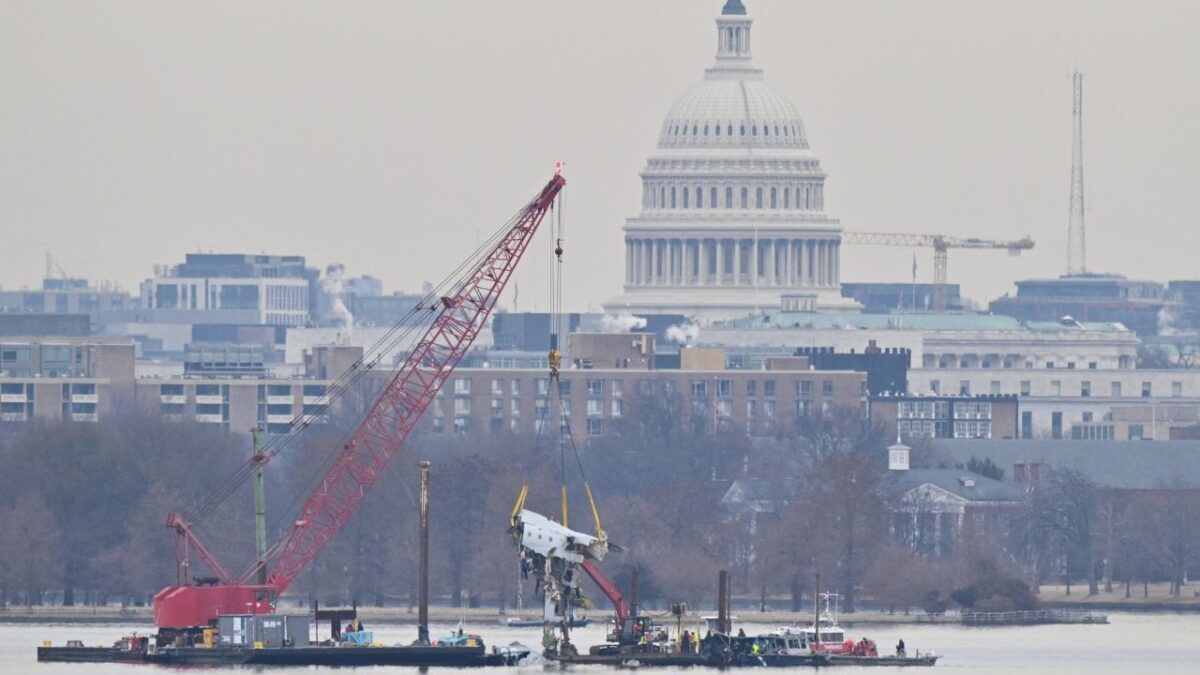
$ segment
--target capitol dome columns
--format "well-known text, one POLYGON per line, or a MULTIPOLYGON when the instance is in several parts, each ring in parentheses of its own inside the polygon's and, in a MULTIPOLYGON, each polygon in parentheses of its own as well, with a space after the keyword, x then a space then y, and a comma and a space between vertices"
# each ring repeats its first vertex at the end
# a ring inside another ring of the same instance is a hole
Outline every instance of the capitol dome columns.
POLYGON ((626 283, 631 286, 742 287, 825 288, 838 286, 840 276, 840 240, 827 238, 811 238, 802 236, 736 237, 715 235, 710 237, 668 236, 632 237, 626 241, 626 283))

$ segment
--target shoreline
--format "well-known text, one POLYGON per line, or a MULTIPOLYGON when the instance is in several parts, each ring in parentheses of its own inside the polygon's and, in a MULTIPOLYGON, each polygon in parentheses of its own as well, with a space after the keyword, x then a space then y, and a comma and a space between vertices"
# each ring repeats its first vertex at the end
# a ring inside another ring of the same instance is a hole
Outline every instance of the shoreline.
MULTIPOLYGON (((0 624, 121 624, 153 627, 152 608, 89 607, 9 607, 0 612, 0 624)), ((1200 602, 1114 602, 1094 599, 1087 602, 1042 602, 1042 609, 1136 613, 1168 613, 1185 614, 1200 613, 1200 602)), ((919 611, 910 613, 870 610, 842 614, 839 622, 845 626, 897 625, 958 625, 960 621, 958 612, 941 615, 930 615, 919 611)), ((536 619, 537 615, 527 611, 501 613, 497 608, 457 608, 436 606, 430 608, 430 619, 439 623, 454 623, 461 619, 476 626, 499 625, 508 618, 536 619)), ((757 611, 739 612, 735 611, 735 620, 747 623, 789 625, 811 621, 811 612, 772 611, 762 612, 757 611)), ((416 611, 400 607, 358 607, 359 616, 367 623, 416 624, 416 611)), ((594 612, 587 615, 595 624, 611 620, 611 612, 594 612)), ((280 609, 283 614, 305 612, 306 608, 287 606, 280 609)), ((663 612, 649 612, 657 616, 663 612)))
MULTIPOLYGON (((1065 586, 1043 584, 1038 592, 1039 608, 1081 611, 1141 613, 1151 612, 1185 614, 1200 613, 1200 600, 1188 586, 1179 598, 1170 597, 1168 583, 1150 584, 1147 590, 1134 585, 1131 598, 1124 598, 1124 587, 1115 584, 1112 593, 1103 591, 1094 596, 1086 596, 1086 586, 1072 585, 1073 593, 1067 596, 1065 586)), ((56 605, 27 607, 19 606, 0 607, 0 624, 69 624, 92 623, 153 625, 152 607, 86 606, 65 607, 56 605)), ((479 626, 502 623, 507 618, 536 619, 540 616, 539 608, 520 609, 491 607, 459 608, 438 604, 429 606, 430 618, 440 623, 453 623, 461 619, 479 626)), ((909 612, 873 609, 843 614, 839 618, 844 625, 959 624, 959 611, 941 615, 929 615, 918 609, 909 612)), ((813 616, 811 610, 796 612, 774 609, 762 613, 756 609, 757 601, 747 598, 745 603, 736 603, 734 609, 735 619, 749 623, 786 625, 809 622, 813 616), (738 606, 753 608, 738 610, 738 606)), ((414 606, 360 606, 357 611, 364 621, 397 624, 416 624, 417 612, 414 606)), ((301 614, 308 612, 308 606, 289 599, 278 608, 281 613, 301 614)), ((595 622, 610 621, 613 615, 611 610, 594 610, 584 614, 595 622)), ((665 615, 665 610, 647 610, 651 616, 665 615)), ((714 610, 701 612, 695 617, 714 613, 714 610)), ((782 605, 784 598, 772 598, 782 605)))

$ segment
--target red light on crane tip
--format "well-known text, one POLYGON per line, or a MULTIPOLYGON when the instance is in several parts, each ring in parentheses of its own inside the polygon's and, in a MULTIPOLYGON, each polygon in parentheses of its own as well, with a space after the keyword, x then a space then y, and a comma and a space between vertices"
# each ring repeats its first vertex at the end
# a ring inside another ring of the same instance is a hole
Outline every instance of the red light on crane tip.
POLYGON ((561 175, 563 170, 565 166, 565 162, 561 161, 557 161, 555 164, 555 175, 561 175))

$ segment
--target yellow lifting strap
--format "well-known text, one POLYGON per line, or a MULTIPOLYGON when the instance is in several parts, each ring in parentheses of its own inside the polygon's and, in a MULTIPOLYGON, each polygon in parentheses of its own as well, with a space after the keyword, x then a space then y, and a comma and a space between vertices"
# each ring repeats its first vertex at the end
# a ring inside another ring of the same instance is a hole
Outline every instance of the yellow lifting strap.
POLYGON ((564 484, 561 489, 562 526, 565 528, 569 527, 567 493, 567 489, 564 484))
POLYGON ((595 502, 589 485, 586 481, 584 484, 587 498, 590 506, 594 521, 596 536, 601 542, 606 541, 606 535, 603 531, 595 502))
POLYGON ((516 525, 517 516, 521 510, 522 510, 528 494, 528 483, 522 485, 521 489, 511 514, 510 521, 513 525, 516 525))

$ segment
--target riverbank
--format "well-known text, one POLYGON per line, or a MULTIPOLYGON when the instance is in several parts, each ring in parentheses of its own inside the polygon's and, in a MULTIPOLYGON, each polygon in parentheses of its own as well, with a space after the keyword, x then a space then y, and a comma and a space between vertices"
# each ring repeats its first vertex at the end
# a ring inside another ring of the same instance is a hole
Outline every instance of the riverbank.
POLYGON ((1200 597, 1195 596, 1196 588, 1185 585, 1179 598, 1171 598, 1169 582, 1145 585, 1135 584, 1130 586, 1128 599, 1125 585, 1114 583, 1110 593, 1101 584, 1099 593, 1089 597, 1087 584, 1072 584, 1069 596, 1065 585, 1043 585, 1039 590, 1038 597, 1043 607, 1050 608, 1141 612, 1162 611, 1187 612, 1200 612, 1200 597))
MULTIPOLYGON (((1069 596, 1064 585, 1042 585, 1038 597, 1042 607, 1049 609, 1071 609, 1085 611, 1169 612, 1200 613, 1200 597, 1195 597, 1194 588, 1185 587, 1181 598, 1171 598, 1169 584, 1132 585, 1129 598, 1125 598, 1125 585, 1114 585, 1111 593, 1103 591, 1089 598, 1086 585, 1072 585, 1069 596)), ((54 624, 59 623, 114 623, 151 626, 153 622, 152 609, 148 607, 84 607, 40 606, 30 607, 9 606, 0 609, 0 623, 54 624)), ((932 616, 914 608, 910 613, 872 610, 841 614, 841 622, 848 626, 927 624, 958 624, 958 612, 932 616)), ((441 623, 451 623, 463 619, 468 623, 480 626, 500 623, 509 618, 536 619, 541 615, 534 609, 501 611, 494 607, 463 608, 435 605, 430 607, 431 620, 441 623)), ((740 621, 784 625, 811 622, 811 612, 739 610, 735 599, 735 615, 740 621)), ((416 608, 362 606, 358 612, 364 622, 416 623, 416 608)), ((281 613, 304 613, 307 607, 288 601, 280 609, 281 613)), ((598 622, 609 621, 612 612, 594 611, 588 614, 598 622)), ((660 616, 663 612, 650 610, 651 615, 660 616)))

